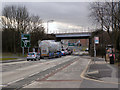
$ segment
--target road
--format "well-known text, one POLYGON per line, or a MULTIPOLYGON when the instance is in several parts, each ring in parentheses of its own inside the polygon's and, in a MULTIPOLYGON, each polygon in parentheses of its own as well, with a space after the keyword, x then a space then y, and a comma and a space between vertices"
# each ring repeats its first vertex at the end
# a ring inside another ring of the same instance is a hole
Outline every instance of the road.
MULTIPOLYGON (((89 80, 84 79, 82 75, 84 75, 85 71, 86 70, 89 63, 91 59, 89 56, 82 56, 76 53, 76 55, 72 55, 64 56, 60 58, 48 59, 42 59, 39 61, 23 61, 19 62, 3 63, 2 66, 3 68, 1 72, 2 72, 2 85, 0 85, 4 88, 13 88, 17 89, 26 88, 93 88, 93 87, 97 88, 97 86, 98 86, 99 89, 103 84, 104 88, 110 88, 112 85, 108 84, 106 84, 89 80), (97 85, 95 84, 100 84, 99 86, 97 85), (110 85, 110 87, 108 86, 110 85)), ((114 88, 118 86, 113 85, 114 86, 114 88)))

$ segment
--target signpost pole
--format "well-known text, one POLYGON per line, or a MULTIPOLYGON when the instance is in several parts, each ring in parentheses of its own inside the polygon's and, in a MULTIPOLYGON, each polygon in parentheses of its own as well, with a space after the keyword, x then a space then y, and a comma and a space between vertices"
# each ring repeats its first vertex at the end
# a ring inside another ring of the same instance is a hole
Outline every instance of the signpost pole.
POLYGON ((23 57, 24 55, 24 47, 22 47, 23 49, 23 57))
POLYGON ((29 46, 28 48, 28 54, 29 52, 29 46))

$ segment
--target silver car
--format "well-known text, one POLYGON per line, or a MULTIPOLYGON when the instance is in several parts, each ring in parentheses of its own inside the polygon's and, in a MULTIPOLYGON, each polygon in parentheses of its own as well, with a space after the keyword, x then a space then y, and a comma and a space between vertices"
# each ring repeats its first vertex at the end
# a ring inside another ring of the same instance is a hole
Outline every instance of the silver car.
POLYGON ((27 61, 32 60, 40 60, 40 53, 33 52, 29 52, 27 56, 27 61))

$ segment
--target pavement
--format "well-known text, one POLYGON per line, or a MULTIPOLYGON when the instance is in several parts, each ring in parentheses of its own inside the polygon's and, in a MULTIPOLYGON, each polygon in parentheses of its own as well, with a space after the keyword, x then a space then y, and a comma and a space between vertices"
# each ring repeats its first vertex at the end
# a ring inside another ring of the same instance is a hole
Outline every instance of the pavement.
POLYGON ((119 70, 117 65, 113 64, 108 64, 110 63, 106 62, 104 58, 99 58, 95 57, 97 58, 92 58, 92 59, 86 71, 85 76, 86 77, 91 79, 97 81, 105 83, 114 84, 119 85, 120 84, 120 80, 119 82, 120 78, 120 75, 118 74, 119 70))

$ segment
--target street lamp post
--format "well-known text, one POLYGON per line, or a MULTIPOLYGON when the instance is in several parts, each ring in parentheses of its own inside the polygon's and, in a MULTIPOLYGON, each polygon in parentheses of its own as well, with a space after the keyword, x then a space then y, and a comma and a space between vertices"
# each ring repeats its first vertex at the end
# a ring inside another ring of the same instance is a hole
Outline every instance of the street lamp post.
POLYGON ((103 7, 102 9, 102 59, 103 57, 103 7))
MULTIPOLYGON (((118 14, 120 15, 120 2, 119 0, 118 7, 118 11, 119 9, 118 14)), ((119 15, 118 18, 118 22, 120 22, 120 17, 119 15)), ((120 23, 118 23, 118 29, 120 29, 120 25, 119 27, 120 23)))
POLYGON ((55 20, 48 20, 47 23, 47 35, 49 30, 48 28, 48 24, 49 22, 53 22, 55 20))

